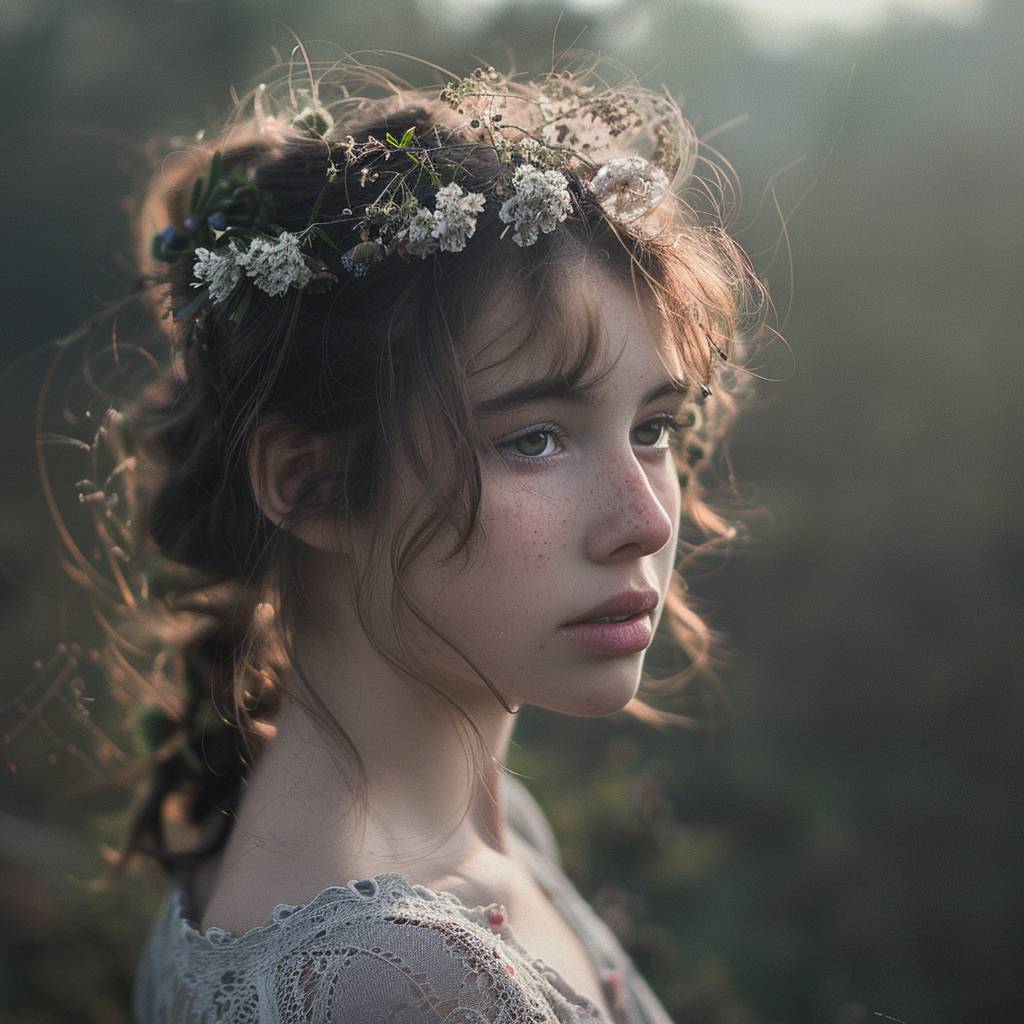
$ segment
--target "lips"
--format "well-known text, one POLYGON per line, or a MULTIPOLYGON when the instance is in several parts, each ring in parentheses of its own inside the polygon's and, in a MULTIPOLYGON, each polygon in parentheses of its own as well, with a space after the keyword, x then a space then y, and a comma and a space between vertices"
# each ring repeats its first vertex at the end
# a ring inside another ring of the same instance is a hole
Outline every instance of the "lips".
POLYGON ((643 588, 623 592, 612 597, 584 612, 579 617, 562 624, 567 626, 575 624, 610 618, 617 619, 629 618, 653 612, 657 607, 659 600, 658 592, 650 588, 643 588))

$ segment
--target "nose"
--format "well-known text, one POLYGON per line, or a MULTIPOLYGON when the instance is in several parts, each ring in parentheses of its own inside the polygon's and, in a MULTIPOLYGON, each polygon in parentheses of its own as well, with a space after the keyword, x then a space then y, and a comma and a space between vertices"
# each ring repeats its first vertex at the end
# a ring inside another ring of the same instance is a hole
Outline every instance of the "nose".
POLYGON ((669 466, 645 467, 631 451, 602 461, 596 472, 592 488, 593 503, 590 507, 590 519, 586 535, 587 556, 594 561, 629 560, 658 552, 671 541, 679 518, 680 498, 678 480, 669 466))

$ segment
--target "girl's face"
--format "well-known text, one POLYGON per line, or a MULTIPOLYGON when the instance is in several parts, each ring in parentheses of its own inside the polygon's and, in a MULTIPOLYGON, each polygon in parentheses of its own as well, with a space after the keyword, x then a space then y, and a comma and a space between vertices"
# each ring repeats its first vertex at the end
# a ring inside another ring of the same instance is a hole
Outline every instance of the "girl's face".
MULTIPOLYGON (((650 620, 657 627, 673 568, 681 504, 680 486, 669 444, 672 432, 664 420, 679 417, 687 398, 670 383, 683 377, 682 359, 663 342, 659 325, 642 310, 630 286, 593 271, 572 288, 590 288, 600 316, 601 336, 597 357, 587 378, 612 366, 587 404, 573 396, 551 396, 477 413, 482 435, 496 450, 481 451, 482 501, 468 561, 463 554, 441 562, 452 538, 443 534, 410 566, 407 591, 432 624, 458 647, 515 704, 532 704, 568 715, 599 716, 620 710, 634 697, 641 678, 645 649, 608 654, 581 643, 560 627, 589 613, 595 606, 624 591, 649 589, 659 596, 650 620), (671 374, 658 356, 660 345, 671 374)), ((487 345, 484 370, 469 376, 474 407, 541 379, 546 368, 525 357, 495 366, 505 341, 487 345)), ((446 645, 416 630, 412 619, 413 643, 424 645, 432 664, 442 664, 447 690, 465 705, 498 704, 479 678, 446 645)), ((485 324, 477 336, 481 346, 489 343, 485 324)), ((488 323, 503 323, 496 309, 488 323)))

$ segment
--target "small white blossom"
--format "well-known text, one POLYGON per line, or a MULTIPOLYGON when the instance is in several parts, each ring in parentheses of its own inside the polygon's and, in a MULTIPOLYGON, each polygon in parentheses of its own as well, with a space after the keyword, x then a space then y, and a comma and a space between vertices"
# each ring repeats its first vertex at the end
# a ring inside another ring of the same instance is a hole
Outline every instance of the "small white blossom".
POLYGON ((513 152, 519 156, 525 161, 536 164, 542 161, 542 145, 540 141, 532 137, 525 137, 513 143, 511 147, 513 152))
POLYGON ((638 218, 654 207, 669 188, 669 180, 664 171, 640 156, 609 160, 599 169, 589 183, 589 188, 598 199, 606 213, 610 216, 623 221, 638 218))
POLYGON ((209 294, 214 305, 219 304, 225 300, 240 280, 242 272, 238 260, 238 251, 232 241, 226 251, 214 252, 204 247, 200 247, 195 250, 195 261, 193 267, 193 275, 197 280, 190 282, 192 288, 201 288, 205 282, 209 284, 209 294))
POLYGON ((565 145, 567 137, 575 150, 585 149, 589 160, 602 160, 605 154, 612 156, 611 147, 614 142, 607 123, 600 117, 590 116, 586 107, 580 108, 575 97, 554 99, 541 92, 538 101, 538 112, 540 120, 540 137, 547 146, 556 148, 565 145))
POLYGON ((397 241, 404 241, 410 254, 424 258, 438 251, 457 252, 464 249, 467 241, 475 233, 477 214, 483 210, 486 200, 484 195, 477 193, 467 193, 457 184, 453 182, 440 188, 435 195, 435 211, 418 205, 395 236, 397 241))
POLYGON ((483 194, 475 193, 465 193, 459 185, 453 182, 439 189, 436 195, 435 204, 433 236, 438 239, 439 246, 442 251, 454 252, 461 251, 465 246, 468 239, 474 234, 476 226, 476 215, 483 210, 486 200, 483 194))
POLYGON ((560 151, 552 148, 536 138, 526 137, 513 141, 499 136, 493 142, 495 151, 498 156, 500 162, 507 165, 516 160, 528 163, 540 167, 554 168, 565 159, 560 151))
POLYGON ((536 243, 540 232, 548 233, 555 230, 558 223, 565 220, 572 209, 567 180, 561 172, 555 169, 541 170, 529 163, 518 167, 513 175, 512 184, 515 194, 504 202, 499 211, 499 218, 506 223, 513 223, 516 229, 512 239, 520 246, 528 246, 536 243))
POLYGON ((271 296, 283 296, 291 285, 301 289, 310 281, 313 272, 307 264, 300 250, 300 240, 294 233, 284 232, 273 241, 261 238, 253 239, 246 251, 238 254, 239 263, 256 286, 271 296))
POLYGON ((424 207, 418 207, 401 230, 395 235, 396 241, 405 241, 407 249, 411 254, 425 258, 439 249, 439 243, 433 232, 435 224, 433 212, 424 207))

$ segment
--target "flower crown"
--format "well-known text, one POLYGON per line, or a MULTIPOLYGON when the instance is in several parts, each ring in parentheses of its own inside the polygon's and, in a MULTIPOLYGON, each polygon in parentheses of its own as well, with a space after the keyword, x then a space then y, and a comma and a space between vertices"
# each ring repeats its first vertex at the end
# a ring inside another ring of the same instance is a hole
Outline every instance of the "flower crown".
MULTIPOLYGON (((461 252, 475 232, 477 219, 491 195, 501 202, 498 215, 517 246, 530 246, 572 214, 572 199, 591 194, 609 218, 625 224, 642 217, 662 201, 685 161, 685 124, 674 101, 648 91, 596 90, 567 71, 549 73, 539 97, 539 122, 529 128, 506 123, 502 110, 509 95, 494 88, 501 76, 490 66, 446 85, 439 95, 455 112, 472 114, 467 126, 479 132, 482 144, 493 148, 499 173, 487 191, 468 191, 456 180, 460 169, 450 153, 467 148, 465 140, 444 145, 436 128, 433 141, 418 139, 412 126, 399 138, 388 132, 383 139, 331 141, 327 181, 303 230, 292 233, 274 222, 274 201, 240 170, 224 175, 221 151, 214 152, 207 176, 196 178, 183 226, 169 225, 152 238, 151 256, 166 263, 191 259, 194 296, 171 312, 180 321, 211 306, 220 307, 243 288, 228 316, 238 320, 250 304, 253 287, 278 298, 290 290, 324 293, 337 285, 342 274, 362 277, 391 255, 424 259, 438 252, 461 252), (341 170, 335 160, 344 158, 345 166, 359 165, 359 185, 367 189, 385 175, 382 189, 357 213, 346 207, 342 219, 352 219, 359 242, 343 253, 316 219, 324 194, 341 170), (595 160, 621 133, 653 123, 654 152, 650 160, 638 154, 595 160), (422 205, 406 180, 412 175, 427 176, 434 188, 432 208, 422 205), (335 252, 325 260, 312 251, 318 240, 335 252)), ((297 90, 307 104, 289 119, 292 128, 327 143, 335 121, 312 90, 297 90)))

